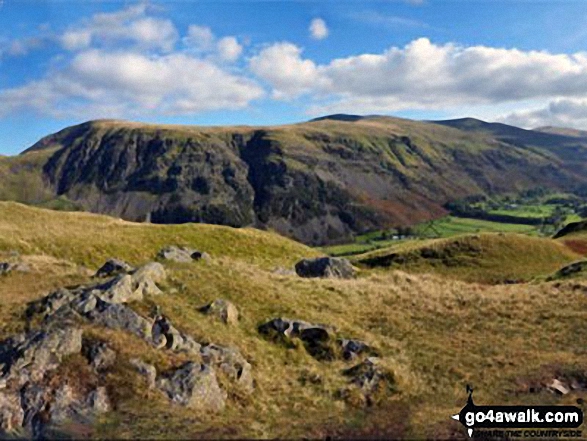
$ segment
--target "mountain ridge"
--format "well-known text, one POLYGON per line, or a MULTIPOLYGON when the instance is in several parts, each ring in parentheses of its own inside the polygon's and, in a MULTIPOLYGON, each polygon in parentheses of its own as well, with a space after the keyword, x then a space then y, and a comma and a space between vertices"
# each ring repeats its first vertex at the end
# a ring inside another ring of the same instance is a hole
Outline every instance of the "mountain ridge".
MULTIPOLYGON (((65 198, 83 210, 114 215, 128 220, 161 223, 199 222, 270 229, 309 244, 335 243, 370 230, 411 224, 443 216, 445 202, 470 195, 513 192, 544 185, 559 189, 568 189, 584 183, 585 179, 551 146, 543 148, 506 139, 477 128, 461 128, 441 123, 422 122, 377 115, 359 118, 336 115, 303 123, 274 126, 212 126, 206 127, 148 124, 114 120, 91 121, 67 128, 44 138, 16 158, 3 158, 0 164, 8 171, 0 181, 0 198, 34 203, 30 196, 18 196, 21 171, 26 170, 37 183, 42 180, 44 197, 65 198), (10 181, 12 195, 1 190, 10 181)), ((543 134, 564 144, 567 138, 543 134)), ((578 156, 587 155, 587 149, 580 148, 578 156)))

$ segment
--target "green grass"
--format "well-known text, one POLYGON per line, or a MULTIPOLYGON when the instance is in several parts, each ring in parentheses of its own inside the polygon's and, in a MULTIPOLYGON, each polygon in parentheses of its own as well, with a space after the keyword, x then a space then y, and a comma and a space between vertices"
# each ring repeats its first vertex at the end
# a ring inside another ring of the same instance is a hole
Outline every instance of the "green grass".
MULTIPOLYGON (((119 352, 116 369, 105 377, 115 399, 116 411, 99 419, 94 433, 101 438, 324 438, 330 434, 345 438, 447 438, 463 429, 448 417, 461 409, 466 399, 465 384, 473 384, 477 402, 508 404, 535 402, 559 404, 577 397, 560 397, 548 393, 530 394, 523 386, 529 379, 587 365, 584 342, 587 337, 587 296, 572 283, 496 286, 466 283, 436 274, 410 274, 400 271, 362 269, 360 277, 354 280, 316 280, 273 274, 272 267, 290 266, 302 257, 319 255, 316 251, 271 233, 204 225, 167 226, 130 223, 107 217, 81 213, 52 212, 12 203, 0 203, 0 253, 15 249, 34 256, 25 256, 33 271, 0 278, 0 333, 3 337, 24 328, 23 312, 26 302, 41 297, 54 288, 89 280, 89 276, 108 256, 120 257, 135 265, 152 259, 164 243, 194 246, 210 253, 212 260, 182 265, 166 265, 169 275, 162 296, 132 306, 141 312, 154 300, 177 327, 200 340, 238 347, 252 365, 257 388, 249 398, 230 388, 226 412, 216 415, 191 412, 173 404, 146 386, 127 364, 128 357, 141 356, 162 368, 178 362, 177 357, 153 349, 126 333, 87 328, 88 335, 106 340, 119 352), (348 384, 341 371, 353 364, 340 361, 318 362, 298 346, 290 348, 267 341, 257 333, 257 325, 274 316, 287 316, 335 326, 341 335, 362 339, 376 347, 397 378, 397 392, 385 398, 379 405, 364 410, 337 398, 337 391, 348 384), (198 307, 218 297, 232 301, 242 314, 239 325, 230 327, 198 313, 198 307), (319 378, 310 385, 303 378, 319 378)), ((547 261, 565 253, 563 245, 546 239, 504 235, 500 242, 486 245, 494 265, 500 258, 519 268, 547 261)), ((406 252, 417 245, 415 240, 399 245, 406 252)), ((426 246, 450 249, 431 239, 426 246)), ((75 367, 84 360, 72 360, 71 372, 75 367)), ((466 252, 452 259, 467 259, 466 252)))
POLYGON ((414 241, 352 257, 355 263, 371 268, 386 268, 399 269, 415 273, 432 273, 470 282, 493 283, 526 282, 539 277, 546 277, 561 267, 574 261, 580 256, 561 243, 549 238, 542 238, 510 233, 485 233, 477 235, 467 235, 444 239, 434 239, 422 241, 414 241))
POLYGON ((536 205, 519 205, 514 208, 509 209, 503 208, 504 209, 490 210, 489 213, 491 214, 506 215, 515 216, 523 218, 544 218, 548 217, 552 215, 555 209, 555 205, 538 204, 536 205))
MULTIPOLYGON (((502 223, 475 219, 447 216, 434 221, 422 223, 413 227, 413 232, 417 238, 446 238, 460 235, 487 232, 499 232, 516 233, 534 235, 538 235, 538 229, 533 226, 518 224, 502 223)), ((360 254, 392 246, 399 245, 407 240, 380 240, 383 231, 377 231, 358 236, 353 243, 329 246, 320 248, 321 251, 332 256, 348 256, 360 254)), ((408 242, 414 239, 407 239, 408 242)), ((388 234, 393 236, 393 232, 388 234)))

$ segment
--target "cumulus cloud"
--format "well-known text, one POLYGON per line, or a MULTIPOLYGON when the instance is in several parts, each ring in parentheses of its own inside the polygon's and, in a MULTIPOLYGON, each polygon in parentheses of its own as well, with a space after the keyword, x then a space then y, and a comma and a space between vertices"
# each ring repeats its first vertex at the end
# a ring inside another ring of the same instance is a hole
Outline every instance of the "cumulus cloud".
POLYGON ((587 99, 560 99, 552 101, 541 107, 530 109, 516 111, 497 118, 498 121, 517 126, 527 128, 534 128, 546 126, 568 127, 582 129, 587 128, 587 99))
POLYGON ((143 48, 150 48, 168 51, 172 50, 178 38, 178 32, 173 23, 167 19, 149 16, 147 3, 131 6, 120 11, 109 13, 100 13, 72 27, 62 34, 60 38, 63 47, 68 50, 83 50, 94 44, 105 46, 117 44, 133 44, 143 48))
POLYGON ((526 51, 478 46, 465 47, 454 44, 435 44, 424 37, 413 41, 402 48, 393 47, 379 54, 364 54, 333 60, 326 64, 318 64, 302 57, 302 49, 290 43, 278 43, 263 50, 251 60, 251 70, 272 86, 274 96, 291 98, 305 94, 321 97, 329 97, 328 103, 318 102, 312 109, 317 112, 327 111, 386 112, 404 109, 441 109, 465 105, 493 104, 543 98, 547 99, 582 96, 587 97, 587 53, 565 54, 554 54, 538 51, 526 51))
POLYGON ((223 61, 234 62, 239 58, 243 51, 243 47, 234 36, 230 36, 224 37, 218 40, 210 28, 197 25, 190 25, 188 29, 188 34, 183 40, 184 45, 189 51, 206 55, 223 61))
POLYGON ((221 109, 239 109, 245 107, 253 100, 263 96, 263 90, 251 80, 225 71, 210 61, 179 53, 160 56, 151 56, 129 52, 109 52, 98 49, 90 49, 75 56, 68 68, 45 78, 19 87, 0 91, 1 112, 5 114, 25 108, 29 108, 56 116, 87 115, 94 117, 119 117, 154 113, 171 115, 188 114, 221 109))
POLYGON ((320 18, 316 18, 311 21, 309 28, 310 35, 313 39, 320 40, 325 39, 329 34, 329 30, 324 20, 320 18))
MULTIPOLYGON (((84 116, 90 118, 128 117, 146 115, 189 115, 208 111, 226 109, 242 109, 255 100, 264 96, 265 92, 250 75, 232 64, 241 56, 243 48, 235 37, 229 36, 217 39, 210 28, 191 25, 182 41, 184 46, 178 48, 179 34, 173 23, 167 19, 153 16, 150 5, 138 4, 114 12, 100 13, 73 25, 63 32, 54 32, 51 42, 65 50, 58 55, 59 63, 52 63, 51 69, 35 81, 30 81, 15 87, 0 89, 0 116, 25 109, 54 116, 84 116)), ((7 48, 16 54, 25 53, 35 42, 22 40, 14 42, 7 48)))
POLYGON ((302 50, 294 44, 288 43, 279 43, 264 49, 257 55, 251 58, 249 65, 252 72, 263 79, 272 86, 273 96, 277 99, 291 99, 302 94, 327 88, 327 84, 319 84, 327 80, 313 61, 301 59, 302 50))

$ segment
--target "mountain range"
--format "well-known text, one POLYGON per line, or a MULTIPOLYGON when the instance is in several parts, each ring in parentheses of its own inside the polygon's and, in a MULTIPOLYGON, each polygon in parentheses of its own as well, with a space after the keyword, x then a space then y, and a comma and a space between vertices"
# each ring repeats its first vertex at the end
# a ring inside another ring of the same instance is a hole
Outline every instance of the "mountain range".
POLYGON ((453 120, 424 122, 383 116, 331 115, 303 123, 268 127, 211 127, 156 125, 110 120, 90 121, 47 136, 16 157, 0 157, 0 198, 55 208, 73 208, 112 215, 128 220, 161 223, 200 222, 238 227, 251 226, 271 230, 311 245, 339 242, 369 230, 408 225, 442 216, 447 202, 472 195, 516 192, 540 186, 568 191, 579 189, 586 185, 587 133, 568 129, 546 128, 531 130, 469 118, 453 120))

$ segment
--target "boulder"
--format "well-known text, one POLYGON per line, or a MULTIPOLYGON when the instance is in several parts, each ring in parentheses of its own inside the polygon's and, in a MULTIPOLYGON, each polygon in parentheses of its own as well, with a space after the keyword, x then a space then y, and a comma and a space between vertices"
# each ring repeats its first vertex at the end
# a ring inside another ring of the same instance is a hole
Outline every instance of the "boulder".
POLYGON ((151 322, 141 316, 125 305, 108 303, 98 299, 96 307, 84 316, 92 322, 112 329, 120 329, 131 333, 147 341, 151 341, 151 322))
POLYGON ((152 326, 151 333, 151 339, 154 345, 158 348, 165 348, 177 352, 183 352, 195 356, 199 356, 201 345, 195 341, 192 337, 182 333, 174 327, 168 319, 164 316, 158 316, 155 320, 152 326))
POLYGON ((254 388, 254 382, 252 374, 252 367, 237 349, 233 348, 224 347, 212 344, 208 344, 201 347, 200 351, 203 362, 216 367, 224 373, 227 377, 238 385, 243 392, 251 393, 254 388))
POLYGON ((87 359, 90 365, 97 371, 103 371, 113 366, 116 360, 116 352, 103 342, 84 342, 82 349, 83 354, 87 359))
POLYGON ((294 338, 298 338, 304 342, 304 345, 309 354, 319 359, 333 359, 335 355, 331 342, 333 341, 334 333, 333 329, 324 325, 314 324, 299 320, 294 320, 286 318, 276 318, 258 327, 258 331, 262 334, 274 338, 279 338, 286 337, 289 339, 294 338))
POLYGON ((103 266, 99 268, 94 277, 102 278, 111 277, 123 274, 127 274, 135 270, 133 267, 124 261, 117 259, 112 258, 105 262, 103 266))
POLYGON ((19 385, 23 385, 29 381, 36 382, 43 378, 45 373, 58 367, 64 356, 80 352, 82 347, 82 330, 77 328, 66 328, 64 329, 54 329, 47 331, 35 331, 28 334, 21 334, 5 341, 0 344, 0 362, 1 378, 7 381, 15 382, 19 385))
POLYGON ((214 316, 218 318, 226 324, 234 325, 238 324, 239 316, 238 310, 235 305, 228 301, 221 299, 217 299, 201 308, 199 310, 205 314, 214 316))
POLYGON ((306 278, 334 278, 349 279, 355 277, 355 270, 351 263, 347 259, 341 258, 321 257, 323 258, 307 259, 302 260, 295 265, 295 270, 298 276, 306 278))
POLYGON ((218 384, 215 372, 208 366, 193 362, 189 362, 176 369, 168 372, 159 377, 156 383, 158 388, 168 396, 171 401, 195 410, 217 412, 223 410, 225 406, 226 394, 222 390, 218 384))
POLYGON ((348 360, 354 359, 363 354, 368 353, 374 356, 375 352, 374 349, 362 341, 354 339, 339 339, 338 342, 341 348, 342 354, 343 359, 348 360))
POLYGON ((24 419, 24 412, 20 404, 20 395, 16 392, 6 393, 0 390, 0 433, 10 433, 22 427, 24 419))
POLYGON ((29 272, 30 268, 27 264, 23 263, 0 262, 0 276, 9 274, 10 273, 15 271, 22 272, 29 272))
POLYGON ((158 252, 158 257, 162 259, 176 262, 181 263, 187 263, 191 262, 195 260, 209 260, 209 256, 207 253, 196 250, 191 248, 185 247, 171 246, 167 246, 158 252))
POLYGON ((138 372, 142 376, 146 379, 149 389, 155 388, 156 382, 157 372, 155 367, 153 365, 146 363, 139 359, 131 359, 130 363, 138 372))
POLYGON ((343 371, 343 375, 350 377, 350 388, 343 391, 343 395, 348 395, 353 392, 358 392, 363 404, 370 406, 381 396, 395 391, 395 381, 394 374, 383 366, 382 360, 374 356, 369 358, 347 370, 343 371))

